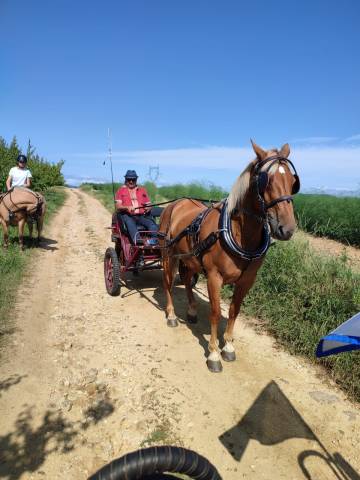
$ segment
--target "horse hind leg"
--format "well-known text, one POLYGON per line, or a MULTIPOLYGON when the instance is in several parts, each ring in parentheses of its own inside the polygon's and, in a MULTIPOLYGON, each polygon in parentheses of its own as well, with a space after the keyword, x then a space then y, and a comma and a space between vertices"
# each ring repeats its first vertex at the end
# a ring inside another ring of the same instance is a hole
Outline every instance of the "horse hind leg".
POLYGON ((33 242, 33 224, 31 220, 31 219, 27 222, 29 233, 30 244, 34 243, 33 242))
POLYGON ((178 320, 175 314, 173 302, 172 297, 172 290, 175 278, 177 267, 177 263, 179 263, 172 258, 168 256, 163 260, 163 283, 165 292, 166 300, 166 311, 167 325, 170 327, 174 327, 178 326, 178 320))
POLYGON ((184 282, 188 299, 188 304, 187 319, 188 323, 194 324, 197 323, 197 306, 195 298, 194 298, 192 282, 193 280, 193 272, 188 268, 186 268, 184 278, 184 282))
POLYGON ((9 244, 9 235, 8 226, 4 219, 0 217, 0 222, 2 226, 3 232, 3 246, 4 248, 8 248, 9 244))
POLYGON ((21 218, 18 223, 19 239, 19 243, 21 251, 22 250, 24 250, 24 229, 26 221, 25 217, 23 218, 21 218))

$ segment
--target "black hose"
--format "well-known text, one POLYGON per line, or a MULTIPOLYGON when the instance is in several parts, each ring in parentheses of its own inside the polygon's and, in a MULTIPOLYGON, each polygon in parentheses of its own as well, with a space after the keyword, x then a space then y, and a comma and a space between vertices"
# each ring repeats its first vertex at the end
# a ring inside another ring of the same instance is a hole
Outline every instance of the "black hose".
POLYGON ((188 475, 191 479, 198 480, 222 480, 216 468, 204 457, 191 450, 178 447, 168 446, 159 446, 140 450, 130 453, 113 461, 88 478, 88 480, 139 480, 144 479, 153 474, 158 474, 166 472, 171 473, 180 473, 188 475))

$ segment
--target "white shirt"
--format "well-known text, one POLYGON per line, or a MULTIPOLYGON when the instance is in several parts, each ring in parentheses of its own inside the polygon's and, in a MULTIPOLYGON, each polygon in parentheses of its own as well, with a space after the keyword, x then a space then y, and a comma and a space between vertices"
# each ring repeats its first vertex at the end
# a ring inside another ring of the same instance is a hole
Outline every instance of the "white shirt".
POLYGON ((21 169, 17 166, 10 169, 9 175, 11 178, 11 187, 19 186, 23 186, 25 185, 28 178, 32 178, 32 175, 29 169, 21 169))

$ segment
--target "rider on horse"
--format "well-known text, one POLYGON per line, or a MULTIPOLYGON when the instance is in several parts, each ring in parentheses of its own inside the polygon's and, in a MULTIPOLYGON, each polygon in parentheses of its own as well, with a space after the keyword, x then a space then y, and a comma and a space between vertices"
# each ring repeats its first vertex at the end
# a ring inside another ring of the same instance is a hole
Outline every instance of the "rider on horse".
MULTIPOLYGON (((149 214, 151 210, 146 206, 151 203, 147 192, 145 188, 137 185, 137 174, 135 170, 128 170, 125 175, 125 184, 117 190, 115 197, 116 204, 116 208, 126 225, 130 238, 134 244, 136 244, 137 230, 137 225, 141 225, 150 231, 155 232, 158 230, 158 226, 149 214)), ((147 241, 151 245, 157 245, 158 241, 155 235, 147 241)))
POLYGON ((26 187, 31 188, 31 181, 32 175, 30 171, 27 167, 27 156, 20 154, 17 158, 17 166, 10 169, 8 177, 6 182, 6 186, 8 191, 12 188, 18 186, 26 187))

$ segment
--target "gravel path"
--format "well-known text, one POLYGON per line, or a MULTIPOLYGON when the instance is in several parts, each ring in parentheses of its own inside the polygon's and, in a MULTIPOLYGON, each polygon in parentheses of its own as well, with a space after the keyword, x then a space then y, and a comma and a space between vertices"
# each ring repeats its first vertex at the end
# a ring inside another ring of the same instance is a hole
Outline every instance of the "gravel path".
MULTIPOLYGON (((176 329, 167 328, 164 317, 161 272, 149 272, 136 279, 130 276, 119 297, 109 297, 104 288, 102 259, 106 247, 110 245, 110 215, 97 200, 75 188, 45 234, 50 240, 47 249, 39 249, 34 255, 31 272, 24 280, 14 312, 15 333, 8 336, 7 346, 2 353, 0 371, 0 479, 84 479, 109 460, 142 446, 161 443, 179 444, 197 450, 216 464, 224 480, 253 479, 359 479, 360 467, 358 440, 360 433, 360 412, 324 375, 322 370, 284 352, 266 335, 257 333, 240 315, 235 331, 238 361, 225 365, 222 374, 209 374, 205 364, 205 348, 210 334, 207 320, 208 302, 202 286, 197 289, 200 321, 195 327, 182 322, 176 329)), ((175 305, 180 319, 185 318, 186 310, 183 287, 176 285, 175 305)))

